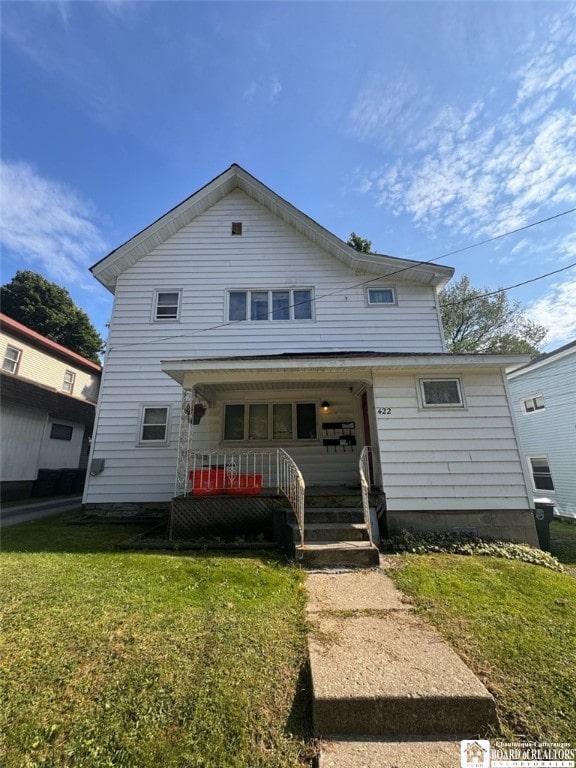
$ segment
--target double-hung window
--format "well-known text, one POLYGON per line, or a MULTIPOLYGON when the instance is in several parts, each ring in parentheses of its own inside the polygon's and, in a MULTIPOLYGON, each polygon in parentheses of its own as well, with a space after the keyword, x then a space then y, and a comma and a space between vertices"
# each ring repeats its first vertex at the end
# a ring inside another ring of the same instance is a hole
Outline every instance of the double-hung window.
POLYGON ((8 344, 7 347, 2 364, 2 370, 13 374, 17 372, 19 362, 21 355, 21 350, 8 344))
POLYGON ((66 370, 64 376, 63 385, 62 390, 65 392, 72 395, 73 391, 75 380, 75 372, 68 370, 66 370))
POLYGON ((153 445, 167 445, 168 430, 169 408, 166 406, 143 406, 141 413, 140 436, 140 444, 153 445))
POLYGON ((181 291, 157 291, 155 298, 154 321, 174 321, 179 319, 181 298, 181 291))
POLYGON ((281 289, 277 290, 231 290, 228 294, 228 321, 284 321, 307 320, 313 319, 313 298, 311 289, 281 289))
POLYGON ((275 441, 316 440, 318 435, 317 422, 317 411, 315 403, 257 403, 253 404, 229 404, 225 405, 224 424, 224 441, 275 441))
POLYGON ((529 461, 531 470, 534 487, 537 490, 555 491, 549 464, 547 457, 540 456, 542 457, 529 457, 529 461))

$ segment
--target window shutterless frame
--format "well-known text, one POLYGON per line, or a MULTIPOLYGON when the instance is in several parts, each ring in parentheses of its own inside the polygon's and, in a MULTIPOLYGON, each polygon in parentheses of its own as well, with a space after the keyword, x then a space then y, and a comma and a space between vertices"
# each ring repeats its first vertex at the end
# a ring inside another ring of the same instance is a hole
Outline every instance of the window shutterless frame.
POLYGON ((176 322, 180 320, 181 298, 182 291, 178 290, 168 290, 156 291, 154 297, 154 305, 152 318, 154 322, 176 322))
POLYGON ((418 389, 420 404, 423 409, 446 408, 465 408, 462 385, 459 378, 422 378, 418 380, 418 389))
POLYGON ((544 398, 542 394, 538 394, 527 398, 524 398, 522 403, 524 412, 527 413, 532 413, 541 410, 545 410, 545 403, 544 398))
POLYGON ((388 286, 371 285, 365 287, 365 301, 367 306, 372 307, 384 307, 397 306, 397 302, 396 291, 394 287, 388 286))
POLYGON ((275 442, 313 441, 318 439, 318 408, 315 402, 280 402, 276 403, 226 403, 223 407, 223 441, 251 442, 275 442))
POLYGON ((170 406, 159 404, 147 404, 140 407, 138 446, 167 446, 169 442, 170 406))
POLYGON ((21 357, 22 351, 23 350, 8 344, 6 350, 2 364, 2 370, 13 374, 17 373, 18 368, 21 357))
POLYGON ((547 456, 528 456, 528 461, 531 472, 533 485, 534 489, 538 491, 544 491, 553 492, 555 489, 547 456))
POLYGON ((314 297, 312 288, 280 288, 276 289, 231 289, 227 290, 226 313, 226 321, 231 322, 247 321, 252 322, 292 322, 301 320, 310 321, 314 320, 314 297))
POLYGON ((66 370, 64 376, 62 390, 68 394, 72 394, 73 392, 76 375, 73 371, 66 370))

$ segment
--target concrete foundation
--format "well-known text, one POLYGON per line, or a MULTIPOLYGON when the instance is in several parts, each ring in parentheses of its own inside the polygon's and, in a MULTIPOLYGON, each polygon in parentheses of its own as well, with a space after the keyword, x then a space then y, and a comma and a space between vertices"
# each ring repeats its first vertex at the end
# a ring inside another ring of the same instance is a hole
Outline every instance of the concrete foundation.
POLYGON ((413 533, 434 531, 469 532, 480 537, 486 537, 528 544, 535 547, 539 546, 532 510, 524 509, 522 510, 501 510, 397 511, 387 510, 386 515, 387 536, 394 536, 405 530, 413 533))

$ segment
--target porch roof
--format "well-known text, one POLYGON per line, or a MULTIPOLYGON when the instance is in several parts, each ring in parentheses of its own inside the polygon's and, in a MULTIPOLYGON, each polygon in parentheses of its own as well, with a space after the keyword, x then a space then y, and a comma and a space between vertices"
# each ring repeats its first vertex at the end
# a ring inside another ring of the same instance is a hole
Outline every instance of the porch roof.
POLYGON ((161 369, 185 388, 191 388, 197 383, 215 384, 221 382, 224 373, 227 383, 271 382, 279 378, 284 380, 288 371, 298 382, 307 381, 337 380, 342 382, 359 381, 370 381, 375 370, 405 370, 429 372, 433 369, 440 371, 486 368, 506 370, 528 362, 528 355, 508 355, 429 353, 412 353, 331 351, 323 352, 295 353, 165 360, 161 361, 161 369))

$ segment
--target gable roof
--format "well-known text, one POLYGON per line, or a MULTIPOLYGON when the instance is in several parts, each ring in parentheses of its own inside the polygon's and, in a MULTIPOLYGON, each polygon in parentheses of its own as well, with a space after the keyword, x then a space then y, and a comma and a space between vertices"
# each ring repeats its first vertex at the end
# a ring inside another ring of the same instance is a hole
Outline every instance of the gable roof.
POLYGON ((228 169, 109 254, 90 268, 93 275, 113 293, 119 275, 194 219, 234 190, 239 189, 291 226, 314 243, 353 269, 380 275, 385 278, 400 273, 403 279, 426 285, 431 285, 441 288, 449 281, 454 272, 454 268, 378 254, 365 254, 357 251, 286 201, 238 165, 233 163, 228 169))
POLYGON ((534 369, 542 367, 558 359, 565 357, 570 354, 576 353, 576 339, 550 352, 541 354, 522 366, 514 370, 508 374, 508 378, 514 378, 518 375, 531 371, 534 369))

